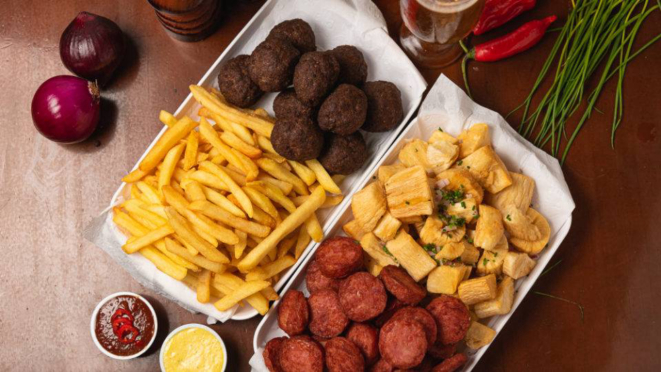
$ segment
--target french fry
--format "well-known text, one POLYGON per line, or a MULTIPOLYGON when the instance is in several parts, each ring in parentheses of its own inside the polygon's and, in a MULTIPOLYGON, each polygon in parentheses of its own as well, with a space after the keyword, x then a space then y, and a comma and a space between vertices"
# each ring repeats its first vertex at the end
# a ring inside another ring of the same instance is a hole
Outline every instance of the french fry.
POLYGON ((164 110, 161 110, 159 114, 159 120, 165 125, 169 127, 173 127, 177 123, 177 119, 170 113, 164 110))
POLYGON ((201 214, 196 213, 188 209, 184 215, 193 225, 198 227, 206 233, 226 244, 236 244, 239 242, 239 238, 230 230, 217 224, 207 217, 201 214))
MULTIPOLYGON (((329 208, 333 207, 341 203, 344 199, 344 195, 327 195, 326 200, 320 209, 329 208)), ((303 195, 292 198, 292 200, 297 207, 305 202, 309 197, 309 195, 303 195)))
POLYGON ((190 225, 190 226, 192 230, 196 233, 202 238, 213 246, 216 247, 218 246, 218 242, 214 237, 207 233, 197 225, 193 224, 190 225))
POLYGON ((236 305, 242 300, 254 294, 258 293, 262 290, 270 285, 270 283, 266 281, 249 281, 251 282, 246 282, 224 297, 215 303, 214 306, 220 311, 226 311, 236 305))
POLYGON ((273 218, 278 219, 279 217, 278 213, 276 208, 267 196, 263 194, 256 189, 252 187, 247 186, 243 188, 245 193, 251 201, 253 203, 273 218))
POLYGON ((316 242, 321 242, 323 239, 323 231, 321 226, 317 218, 316 213, 314 213, 305 221, 305 228, 312 239, 316 242))
POLYGON ((251 181, 255 179, 259 174, 259 170, 256 164, 248 157, 242 153, 232 148, 231 151, 236 158, 242 163, 242 167, 245 171, 246 179, 247 181, 251 181))
POLYGON ((276 291, 273 289, 274 288, 270 286, 268 287, 259 292, 269 301, 275 301, 279 299, 280 298, 276 291))
MULTIPOLYGON (((230 273, 223 273, 215 276, 213 282, 217 288, 225 290, 228 293, 237 289, 237 288, 245 283, 242 279, 237 276, 230 273)), ((247 297, 246 301, 261 314, 264 315, 268 310, 268 300, 260 293, 255 293, 255 294, 247 297)))
MULTIPOLYGON (((216 165, 221 169, 235 181, 238 185, 242 187, 246 185, 246 177, 241 173, 235 170, 231 165, 227 167, 220 165, 216 165)), ((208 163, 200 163, 199 169, 207 171, 213 173, 210 167, 209 169, 208 163)), ((216 163, 211 162, 214 164, 216 163)))
POLYGON ((188 177, 191 180, 197 181, 203 185, 224 191, 230 191, 229 187, 217 176, 211 173, 204 171, 199 170, 191 173, 188 177))
POLYGON ((196 289, 198 302, 205 303, 209 302, 210 298, 211 271, 206 270, 202 270, 198 276, 198 281, 196 289))
POLYGON ((169 186, 173 174, 177 164, 184 150, 185 146, 184 144, 179 144, 169 150, 164 159, 161 166, 160 173, 158 177, 158 190, 162 189, 163 186, 169 186))
POLYGON ((256 267, 259 263, 271 250, 275 249, 281 240, 295 229, 303 224, 321 205, 325 201, 326 195, 325 190, 318 188, 312 193, 311 197, 284 220, 261 242, 244 257, 238 265, 238 269, 244 273, 256 267))
POLYGON ((278 246, 277 258, 280 258, 287 254, 290 250, 296 243, 298 240, 298 231, 294 231, 281 241, 278 246))
POLYGON ((219 221, 234 228, 244 231, 249 234, 259 237, 264 237, 268 236, 271 230, 269 227, 235 216, 224 209, 207 201, 197 201, 190 204, 189 209, 200 212, 208 217, 219 221))
POLYGON ((242 153, 250 158, 257 158, 262 155, 262 151, 257 148, 246 143, 236 135, 234 133, 226 131, 227 132, 222 133, 220 137, 223 142, 242 153))
MULTIPOLYGON (((191 274, 188 275, 182 279, 183 284, 184 283, 193 289, 197 288, 198 279, 195 275, 191 274)), ((211 297, 210 302, 214 297, 216 300, 225 296, 220 290, 216 288, 215 284, 212 279, 210 289, 212 299, 211 297)))
POLYGON ((333 194, 340 194, 342 193, 340 189, 318 160, 314 159, 312 160, 308 160, 304 163, 315 173, 317 180, 324 189, 333 194))
POLYGON ((175 279, 179 280, 183 280, 187 273, 187 269, 176 264, 171 260, 167 257, 154 248, 150 247, 144 247, 140 252, 143 256, 154 264, 159 270, 175 279))
POLYGON ((226 269, 226 265, 208 260, 208 259, 200 255, 192 255, 189 251, 174 240, 169 238, 164 238, 166 249, 170 252, 205 269, 215 273, 223 273, 226 269))
POLYGON ((158 190, 148 183, 144 181, 140 181, 135 184, 138 189, 144 194, 151 203, 160 204, 161 202, 158 190))
POLYGON ((187 171, 197 163, 198 159, 199 136, 199 132, 192 130, 187 139, 186 147, 182 167, 184 171, 187 171))
POLYGON ((262 181, 266 183, 268 183, 277 187, 286 195, 290 194, 294 186, 290 183, 283 181, 277 179, 261 173, 257 178, 257 180, 262 181))
POLYGON ((149 230, 143 226, 136 221, 127 214, 123 212, 118 208, 113 209, 113 222, 117 225, 124 229, 134 236, 142 236, 149 230))
POLYGON ((243 141, 250 145, 254 147, 255 146, 257 145, 253 136, 249 129, 239 124, 234 123, 230 123, 230 124, 232 128, 232 132, 243 141))
POLYGON ((247 233, 238 229, 235 229, 235 233, 239 239, 238 243, 234 245, 234 257, 238 259, 242 256, 245 249, 247 245, 247 233))
POLYGON ((255 182, 250 182, 247 186, 254 188, 265 195, 271 200, 279 204, 289 212, 293 212, 296 208, 296 206, 292 200, 285 196, 285 194, 277 187, 267 182, 263 181, 253 181, 255 182))
POLYGON ((271 142, 270 139, 264 136, 258 134, 257 138, 257 142, 260 147, 261 148, 265 151, 272 154, 276 154, 277 156, 277 153, 273 147, 271 142))
POLYGON ((159 216, 165 219, 167 219, 165 212, 164 206, 159 204, 144 204, 139 206, 142 208, 159 216))
POLYGON ((174 171, 172 177, 175 181, 180 183, 186 176, 186 171, 179 167, 176 167, 174 171))
POLYGON ((299 231, 298 238, 296 243, 295 254, 295 258, 298 259, 302 254, 305 249, 309 244, 311 239, 310 235, 307 229, 305 228, 300 228, 299 231))
POLYGON ((282 166, 276 162, 270 159, 263 158, 255 160, 255 161, 259 167, 277 179, 288 183, 292 184, 294 191, 302 195, 308 195, 309 193, 305 183, 299 178, 290 172, 282 166))
POLYGON ((210 111, 223 117, 230 121, 240 124, 254 131, 259 134, 270 138, 273 127, 272 123, 257 115, 249 115, 226 105, 203 88, 199 86, 191 85, 190 89, 193 95, 202 106, 207 107, 210 111))
POLYGON ((211 202, 215 204, 229 212, 234 215, 241 218, 245 218, 246 216, 244 212, 230 201, 223 195, 210 188, 204 187, 203 188, 206 198, 211 202))
POLYGON ((247 172, 241 160, 232 152, 230 147, 223 142, 220 138, 218 133, 213 128, 206 120, 207 119, 202 118, 200 122, 200 133, 203 138, 207 139, 218 152, 231 164, 247 172))
POLYGON ((285 270, 290 267, 293 266, 296 261, 294 257, 290 255, 286 255, 270 263, 264 267, 250 272, 246 276, 246 280, 249 281, 262 280, 266 280, 271 278, 285 270))
POLYGON ((164 196, 165 202, 169 205, 175 208, 176 211, 180 214, 185 214, 188 208, 189 202, 180 194, 175 191, 173 187, 167 187, 167 186, 163 188, 162 192, 164 196))
POLYGON ((129 243, 128 241, 122 248, 126 253, 130 254, 135 252, 175 232, 171 226, 166 224, 139 237, 129 243))
POLYGON ((139 169, 145 172, 149 172, 157 166, 166 155, 169 150, 176 145, 179 141, 187 136, 191 130, 192 130, 199 125, 187 116, 177 121, 175 125, 167 129, 165 133, 161 136, 153 147, 149 151, 140 164, 139 169))
POLYGON ((317 179, 316 174, 311 169, 304 165, 296 161, 288 160, 288 162, 296 174, 310 187, 317 179))
POLYGON ((134 183, 138 181, 147 175, 148 173, 144 171, 140 170, 140 168, 137 168, 131 172, 127 175, 122 178, 122 181, 126 183, 134 183))
POLYGON ((142 206, 146 204, 141 201, 132 199, 125 201, 122 205, 129 213, 136 220, 150 229, 154 229, 163 225, 167 223, 167 220, 152 212, 145 210, 142 206))
POLYGON ((244 210, 249 217, 253 217, 253 206, 251 201, 244 191, 222 168, 210 162, 203 162, 202 165, 216 176, 228 187, 230 192, 236 197, 240 204, 242 209, 244 210))
POLYGON ((198 182, 193 180, 187 184, 185 189, 185 194, 189 201, 193 202, 194 201, 202 200, 206 200, 206 196, 202 188, 202 185, 198 182))
POLYGON ((192 246, 209 260, 220 263, 229 263, 229 259, 221 252, 200 237, 188 227, 186 220, 172 207, 167 207, 166 212, 168 215, 169 221, 177 235, 192 246))

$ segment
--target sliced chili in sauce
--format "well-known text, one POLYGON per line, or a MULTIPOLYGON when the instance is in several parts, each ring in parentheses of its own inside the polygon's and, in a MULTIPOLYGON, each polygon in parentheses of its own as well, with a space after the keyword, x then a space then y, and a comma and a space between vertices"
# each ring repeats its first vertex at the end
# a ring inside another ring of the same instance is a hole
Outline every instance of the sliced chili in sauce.
POLYGON ((95 332, 97 339, 103 348, 114 355, 123 356, 127 356, 135 354, 144 349, 149 342, 154 336, 154 320, 151 311, 145 302, 134 296, 126 295, 116 297, 105 303, 101 308, 97 316, 95 327, 95 332))

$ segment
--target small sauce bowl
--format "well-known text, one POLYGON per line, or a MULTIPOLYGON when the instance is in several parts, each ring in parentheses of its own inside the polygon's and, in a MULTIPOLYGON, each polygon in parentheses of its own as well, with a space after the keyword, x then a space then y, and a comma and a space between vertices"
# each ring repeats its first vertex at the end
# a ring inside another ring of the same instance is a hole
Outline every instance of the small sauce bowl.
POLYGON ((181 332, 188 329, 195 328, 203 330, 208 332, 215 337, 215 339, 219 341, 222 349, 223 359, 221 369, 220 371, 222 372, 226 371, 227 363, 228 356, 226 347, 221 337, 211 328, 201 324, 192 323, 180 326, 171 332, 164 341, 160 351, 159 362, 160 360, 160 367, 162 372, 166 372, 165 365, 165 361, 166 353, 169 347, 169 344, 172 338, 181 332))
POLYGON ((90 330, 92 338, 95 344, 102 353, 111 358, 119 360, 127 360, 136 358, 145 353, 152 345, 156 337, 158 329, 158 322, 156 313, 151 304, 143 297, 135 293, 129 292, 118 292, 108 296, 101 301, 99 303, 93 311, 90 324, 90 330), (147 342, 146 346, 133 354, 127 355, 118 355, 111 352, 104 347, 98 337, 96 332, 97 320, 101 311, 108 302, 121 296, 132 297, 136 300, 144 303, 151 314, 151 317, 153 321, 153 330, 150 338, 147 342))

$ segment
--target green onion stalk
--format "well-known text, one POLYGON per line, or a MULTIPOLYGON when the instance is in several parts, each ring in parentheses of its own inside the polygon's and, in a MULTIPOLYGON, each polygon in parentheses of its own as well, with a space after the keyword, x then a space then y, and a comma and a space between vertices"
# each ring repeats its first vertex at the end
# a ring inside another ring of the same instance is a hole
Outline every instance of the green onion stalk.
POLYGON ((560 146, 563 138, 567 141, 561 156, 561 164, 565 161, 570 148, 579 132, 591 116, 597 102, 606 83, 613 77, 617 77, 610 141, 613 149, 615 145, 615 134, 622 121, 624 109, 623 84, 628 63, 661 38, 660 33, 634 52, 633 45, 639 30, 645 20, 652 12, 661 10, 661 0, 657 0, 655 4, 650 4, 650 0, 572 0, 572 9, 564 26, 560 29, 560 33, 529 94, 524 101, 509 114, 523 109, 522 119, 518 131, 540 148, 550 143, 551 153, 558 158, 561 152, 560 146), (587 105, 571 135, 567 133, 567 122, 578 110, 586 97, 587 105), (549 75, 553 76, 552 85, 543 95, 539 104, 533 110, 532 103, 533 99, 540 91, 541 84, 549 75), (586 87, 594 74, 599 74, 598 85, 590 92, 586 92, 586 87))

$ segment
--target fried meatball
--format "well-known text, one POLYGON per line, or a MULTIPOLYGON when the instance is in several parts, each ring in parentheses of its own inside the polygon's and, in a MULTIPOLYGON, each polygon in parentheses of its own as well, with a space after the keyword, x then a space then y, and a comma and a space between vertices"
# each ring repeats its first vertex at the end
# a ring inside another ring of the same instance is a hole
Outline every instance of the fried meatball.
POLYGON ((368 82, 363 85, 363 90, 367 96, 368 104, 367 116, 365 123, 361 128, 366 131, 373 132, 383 132, 388 131, 396 127, 401 121, 403 117, 403 109, 400 90, 392 83, 383 81, 377 81, 373 82, 368 82))
POLYGON ((295 67, 300 57, 300 52, 290 43, 284 40, 277 38, 265 41, 258 45, 250 56, 249 72, 251 80, 257 84, 262 91, 269 92, 281 91, 291 84, 295 67))
POLYGON ((360 132, 356 132, 350 135, 344 136, 333 134, 327 136, 326 144, 318 160, 329 173, 347 175, 352 173, 361 168, 368 156, 367 146, 360 132))
POLYGON ((267 37, 267 40, 275 38, 280 38, 289 42, 302 53, 312 52, 316 50, 315 37, 313 30, 308 23, 301 19, 291 19, 280 23, 272 29, 267 37))
POLYGON ((278 118, 272 132, 271 139, 273 146, 277 153, 290 160, 301 161, 313 159, 317 158, 321 152, 324 142, 324 137, 322 132, 314 122, 308 118, 278 118))
POLYGON ((308 105, 313 106, 318 106, 326 95, 331 91, 336 82, 339 75, 339 65, 336 59, 329 52, 309 52, 302 55, 299 62, 295 68, 293 81, 296 94, 299 100, 308 105))
POLYGON ((311 107, 301 102, 297 97, 293 89, 286 89, 277 95, 273 103, 273 110, 277 118, 298 118, 302 117, 309 118, 313 118, 314 109, 311 107))
POLYGON ((338 62, 340 67, 339 83, 344 83, 359 86, 366 82, 367 74, 367 65, 363 55, 356 47, 349 45, 343 45, 334 48, 331 52, 338 62))
POLYGON ((250 57, 247 55, 240 55, 231 59, 221 67, 218 77, 218 82, 220 91, 228 102, 236 106, 243 108, 251 106, 259 100, 264 92, 250 79, 249 72, 249 67, 250 57))
POLYGON ((325 100, 320 107, 317 119, 319 125, 322 130, 345 136, 354 133, 362 126, 365 121, 367 112, 367 98, 364 92, 355 86, 347 84, 342 84, 337 87, 325 100))

